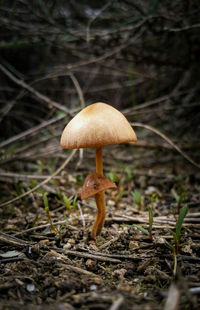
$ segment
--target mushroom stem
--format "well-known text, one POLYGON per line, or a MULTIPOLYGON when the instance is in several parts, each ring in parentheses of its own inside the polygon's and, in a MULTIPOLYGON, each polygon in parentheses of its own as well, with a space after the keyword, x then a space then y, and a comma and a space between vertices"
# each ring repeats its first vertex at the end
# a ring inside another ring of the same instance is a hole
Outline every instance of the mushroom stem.
MULTIPOLYGON (((106 214, 105 202, 105 198, 104 191, 101 191, 95 195, 95 199, 98 211, 97 214, 91 233, 91 238, 94 239, 95 239, 95 237, 101 233, 102 227, 103 227, 106 214)), ((102 151, 102 147, 98 147, 100 148, 96 148, 96 172, 101 175, 103 176, 103 170, 102 151)))
MULTIPOLYGON (((103 190, 95 195, 95 199, 98 211, 96 219, 94 225, 94 227, 96 222, 97 226, 96 224, 96 229, 95 233, 96 235, 95 237, 99 235, 101 233, 102 227, 103 227, 106 215, 105 201, 105 197, 104 192, 103 190)), ((92 231, 93 233, 93 228, 92 231)), ((92 232, 91 235, 92 237, 92 232)))
POLYGON ((100 148, 96 148, 96 172, 101 175, 103 175, 103 167, 102 152, 102 147, 98 147, 100 148))

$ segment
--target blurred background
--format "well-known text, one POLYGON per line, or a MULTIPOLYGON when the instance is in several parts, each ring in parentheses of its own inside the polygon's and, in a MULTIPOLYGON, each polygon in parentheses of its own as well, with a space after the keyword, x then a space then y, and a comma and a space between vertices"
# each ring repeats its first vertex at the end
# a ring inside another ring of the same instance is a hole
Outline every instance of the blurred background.
MULTIPOLYGON (((177 242, 180 238, 171 229, 180 231, 182 223, 175 224, 183 204, 190 210, 181 238, 179 267, 181 271, 172 286, 173 298, 181 299, 181 309, 200 309, 194 306, 199 295, 199 251, 200 149, 200 0, 87 0, 0 0, 0 217, 1 269, 0 285, 1 295, 0 306, 7 303, 6 309, 148 309, 168 309, 161 302, 173 278, 173 259, 178 248, 177 242), (107 216, 103 231, 96 246, 88 243, 88 238, 96 213, 96 207, 93 200, 83 201, 79 199, 80 190, 86 176, 95 170, 95 153, 93 149, 85 149, 74 154, 69 150, 61 150, 60 136, 67 123, 85 106, 100 101, 110 104, 121 111, 128 118, 138 137, 138 142, 133 144, 112 145, 103 148, 104 174, 117 184, 117 191, 106 192, 107 216), (91 253, 107 252, 115 256, 106 256, 107 262, 70 256, 61 250, 87 251, 89 258, 91 253), (153 223, 155 242, 149 238, 153 223), (112 257, 121 259, 118 264, 110 263, 112 257), (133 259, 126 261, 120 254, 130 255, 133 259), (65 253, 66 259, 60 259, 60 253, 65 253), (18 243, 20 251, 13 251, 18 243), (72 267, 78 269, 77 275, 72 267), (55 307, 56 299, 59 304, 55 307)), ((174 303, 178 308, 178 300, 174 303)))
MULTIPOLYGON (((200 9, 198 0, 168 1, 153 0, 133 1, 128 0, 118 1, 74 1, 17 0, 19 1, 0 1, 0 134, 1 161, 3 169, 16 171, 30 169, 23 167, 22 159, 34 160, 64 158, 59 146, 59 137, 64 126, 83 106, 99 101, 107 103, 121 110, 131 122, 137 122, 153 126, 169 137, 191 156, 194 160, 199 161, 200 113, 199 103, 200 91, 200 76, 199 72, 200 48, 199 21, 200 9)), ((161 148, 167 152, 170 147, 164 140, 140 126, 137 130, 139 138, 138 146, 151 149, 156 152, 161 148)), ((181 159, 186 163, 180 154, 173 152, 176 163, 181 159)), ((169 163, 173 159, 169 156, 169 163)))

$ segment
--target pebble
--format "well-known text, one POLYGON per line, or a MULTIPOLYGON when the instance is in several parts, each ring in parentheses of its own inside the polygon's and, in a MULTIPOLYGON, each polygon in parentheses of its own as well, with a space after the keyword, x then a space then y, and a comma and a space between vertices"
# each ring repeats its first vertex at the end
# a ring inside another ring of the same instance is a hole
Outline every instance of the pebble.
POLYGON ((67 249, 66 250, 71 248, 72 246, 68 241, 63 247, 63 249, 67 249))
POLYGON ((33 292, 35 289, 35 285, 33 284, 27 284, 26 289, 28 290, 26 291, 33 292))
POLYGON ((90 290, 93 291, 97 290, 97 286, 94 284, 93 283, 90 287, 90 290))

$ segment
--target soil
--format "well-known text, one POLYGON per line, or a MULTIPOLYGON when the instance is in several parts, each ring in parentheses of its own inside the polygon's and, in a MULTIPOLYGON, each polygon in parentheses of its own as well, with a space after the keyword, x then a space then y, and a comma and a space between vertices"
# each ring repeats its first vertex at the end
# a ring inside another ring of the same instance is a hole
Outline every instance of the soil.
MULTIPOLYGON (((115 181, 118 190, 106 190, 107 215, 102 234, 94 241, 90 239, 90 231, 96 215, 95 203, 92 198, 82 201, 79 196, 81 186, 85 177, 94 170, 93 150, 86 150, 78 167, 79 156, 78 152, 72 161, 59 176, 32 194, 14 203, 0 209, 0 223, 1 227, 0 242, 0 309, 26 309, 30 310, 49 309, 65 310, 82 309, 112 310, 147 309, 199 309, 200 303, 200 221, 199 216, 200 186, 199 188, 200 172, 179 156, 168 150, 163 160, 163 151, 157 150, 153 152, 139 148, 132 151, 132 146, 114 146, 105 148, 104 155, 105 175, 115 181), (190 208, 182 226, 180 241, 176 257, 173 235, 178 217, 178 205, 171 191, 172 187, 178 195, 183 194, 180 209, 186 204, 190 208), (152 240, 149 235, 149 208, 153 210, 152 240), (135 189, 141 192, 141 205, 136 203, 132 193, 135 189), (44 191, 47 196, 49 211, 43 207, 44 191), (175 256, 177 260, 177 267, 174 273, 175 256), (63 198, 63 193, 68 199, 66 203, 63 198)), ((32 180, 15 180, 8 182, 0 182, 3 201, 9 200, 36 185, 32 180)), ((43 168, 42 175, 47 171, 43 168)))

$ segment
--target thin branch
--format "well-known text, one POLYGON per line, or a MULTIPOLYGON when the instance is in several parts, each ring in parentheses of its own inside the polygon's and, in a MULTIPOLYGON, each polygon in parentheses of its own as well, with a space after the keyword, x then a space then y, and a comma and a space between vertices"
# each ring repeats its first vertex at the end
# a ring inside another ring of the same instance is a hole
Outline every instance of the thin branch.
POLYGON ((86 227, 85 220, 81 207, 79 203, 77 203, 78 208, 80 215, 80 216, 82 223, 84 232, 86 227))
MULTIPOLYGON (((34 179, 45 179, 49 177, 48 175, 29 175, 17 173, 9 172, 0 171, 0 179, 8 178, 12 178, 16 180, 17 179, 21 180, 34 179)), ((62 177, 60 176, 56 176, 51 179, 59 179, 62 177)))
POLYGON ((42 94, 29 85, 23 81, 17 78, 1 64, 0 65, 0 70, 9 78, 15 83, 25 89, 29 92, 33 94, 35 97, 44 102, 51 105, 60 110, 66 113, 67 115, 72 116, 70 111, 60 104, 52 100, 46 96, 42 94))
POLYGON ((164 31, 173 32, 179 32, 186 31, 197 28, 200 28, 200 24, 193 24, 195 25, 190 25, 180 28, 169 28, 165 27, 164 30, 164 31))
POLYGON ((70 155, 58 169, 50 176, 46 179, 30 190, 22 194, 17 197, 10 200, 1 204, 0 207, 2 207, 8 205, 17 201, 22 198, 23 198, 28 195, 32 193, 38 189, 45 184, 47 184, 50 180, 61 172, 71 160, 75 154, 77 150, 75 148, 71 153, 70 155))
MULTIPOLYGON (((78 94, 81 105, 81 109, 83 109, 84 108, 86 104, 85 105, 85 101, 84 97, 83 92, 77 79, 73 73, 70 73, 69 75, 71 79, 74 84, 75 87, 78 94)), ((81 164, 83 159, 83 149, 79 149, 79 161, 77 163, 77 167, 76 165, 77 169, 81 164)))
MULTIPOLYGON (((57 77, 63 74, 63 72, 64 70, 66 75, 69 75, 69 73, 72 70, 91 64, 100 62, 115 55, 134 43, 142 36, 145 31, 145 29, 141 29, 133 38, 134 39, 129 39, 123 44, 118 47, 117 47, 111 51, 108 52, 98 57, 92 57, 91 59, 84 61, 82 61, 76 64, 69 64, 64 66, 63 65, 61 69, 56 72, 43 77, 43 78, 37 80, 37 82, 47 79, 57 77), (67 71, 68 71, 67 74, 66 71, 67 71)), ((144 20, 140 25, 140 26, 146 22, 146 20, 144 20)))
POLYGON ((108 2, 99 10, 98 14, 94 15, 89 21, 86 29, 86 41, 89 42, 90 40, 90 29, 91 25, 102 13, 103 12, 112 4, 113 0, 112 0, 108 2))
POLYGON ((41 124, 27 130, 26 131, 16 135, 0 143, 0 148, 4 147, 12 143, 22 139, 36 132, 37 132, 42 129, 59 121, 65 118, 67 116, 65 115, 61 115, 57 117, 55 117, 49 120, 44 122, 41 124))
POLYGON ((120 263, 122 262, 118 259, 111 258, 107 257, 105 257, 98 255, 94 255, 90 253, 81 252, 77 251, 69 250, 64 250, 63 253, 67 255, 75 256, 80 257, 92 259, 106 262, 119 263, 120 263))
POLYGON ((188 161, 193 165, 198 168, 200 169, 200 165, 197 163, 192 159, 183 151, 170 139, 164 134, 162 133, 158 130, 151 126, 145 124, 139 123, 131 123, 131 125, 135 127, 139 127, 147 129, 153 132, 159 136, 163 139, 169 144, 179 153, 188 161))
POLYGON ((81 104, 81 105, 82 110, 85 106, 85 101, 82 90, 79 83, 77 79, 74 75, 75 74, 71 73, 69 75, 74 84, 75 87, 79 97, 81 104))
POLYGON ((52 224, 49 223, 33 227, 30 228, 23 231, 18 232, 13 235, 13 237, 26 234, 26 233, 30 232, 35 231, 49 227, 53 224, 54 226, 59 225, 61 225, 66 224, 69 229, 72 230, 76 231, 79 229, 75 227, 66 223, 66 220, 62 220, 62 221, 53 222, 52 224))

